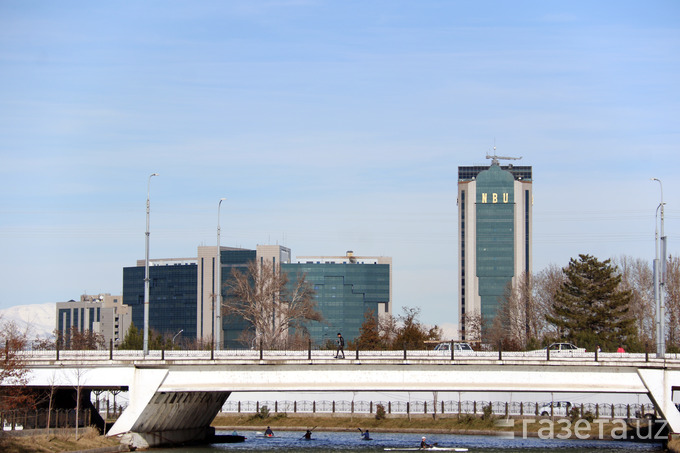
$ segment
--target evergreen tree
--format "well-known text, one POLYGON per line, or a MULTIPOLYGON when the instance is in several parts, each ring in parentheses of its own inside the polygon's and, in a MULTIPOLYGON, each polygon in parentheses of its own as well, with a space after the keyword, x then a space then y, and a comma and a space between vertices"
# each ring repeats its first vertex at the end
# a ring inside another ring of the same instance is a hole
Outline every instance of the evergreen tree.
POLYGON ((547 321, 555 325, 561 337, 589 350, 593 350, 598 344, 605 350, 614 351, 619 346, 624 346, 628 350, 635 350, 639 348, 634 321, 629 312, 632 295, 631 291, 620 289, 621 277, 609 259, 601 262, 593 256, 580 254, 578 260, 571 258, 568 267, 563 269, 566 278, 555 294, 554 312, 546 317, 547 321))
MULTIPOLYGON (((125 350, 143 350, 143 330, 138 328, 132 323, 128 329, 126 334, 118 349, 125 350)), ((162 350, 177 349, 176 345, 172 344, 171 338, 165 337, 151 329, 149 330, 149 350, 162 350)))
POLYGON ((350 341, 348 345, 350 348, 354 348, 362 350, 373 350, 386 349, 385 345, 381 337, 378 317, 373 310, 367 311, 364 316, 365 318, 364 322, 360 328, 360 334, 354 341, 350 341))
POLYGON ((143 332, 136 327, 132 322, 127 331, 125 336, 118 349, 125 350, 143 350, 143 332))

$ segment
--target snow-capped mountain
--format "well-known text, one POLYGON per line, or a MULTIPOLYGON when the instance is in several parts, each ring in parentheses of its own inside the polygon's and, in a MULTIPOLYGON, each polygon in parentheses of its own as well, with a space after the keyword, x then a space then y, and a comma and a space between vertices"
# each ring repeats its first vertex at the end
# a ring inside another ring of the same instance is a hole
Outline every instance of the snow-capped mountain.
POLYGON ((56 326, 56 303, 45 303, 43 304, 23 305, 15 306, 4 309, 0 309, 0 317, 2 320, 13 321, 23 330, 28 329, 28 339, 52 337, 56 326))

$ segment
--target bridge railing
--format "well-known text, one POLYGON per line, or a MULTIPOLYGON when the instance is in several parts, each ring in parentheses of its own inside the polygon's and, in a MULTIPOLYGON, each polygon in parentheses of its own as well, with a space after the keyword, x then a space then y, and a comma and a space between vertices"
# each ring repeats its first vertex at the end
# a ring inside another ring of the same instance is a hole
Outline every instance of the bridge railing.
MULTIPOLYGON (((21 353, 26 360, 37 361, 93 361, 106 360, 129 361, 169 361, 176 362, 198 360, 223 361, 234 360, 264 360, 268 361, 285 360, 329 360, 334 358, 335 351, 327 350, 266 350, 235 349, 231 350, 152 350, 145 356, 142 350, 84 350, 80 351, 28 350, 21 353)), ((465 362, 486 361, 498 361, 511 362, 515 361, 596 362, 637 363, 663 360, 667 364, 675 363, 680 365, 678 354, 666 354, 664 359, 658 359, 653 355, 642 353, 597 353, 592 352, 560 353, 552 353, 548 354, 544 351, 519 352, 493 351, 456 352, 452 355, 450 351, 416 350, 392 350, 388 351, 376 350, 345 350, 345 358, 351 360, 431 360, 465 362)))
MULTIPOLYGON (((282 413, 291 414, 375 414, 380 404, 387 414, 404 415, 465 415, 480 416, 491 407, 491 413, 497 416, 541 416, 538 410, 550 402, 517 402, 478 400, 452 400, 436 401, 432 400, 392 401, 308 400, 265 400, 263 401, 227 401, 222 409, 221 413, 248 414, 260 413, 263 408, 274 414, 282 413)), ((590 413, 593 417, 608 419, 627 419, 642 418, 654 410, 653 404, 575 403, 572 407, 579 409, 582 414, 590 413)), ((553 413, 560 418, 569 417, 566 413, 553 413)))

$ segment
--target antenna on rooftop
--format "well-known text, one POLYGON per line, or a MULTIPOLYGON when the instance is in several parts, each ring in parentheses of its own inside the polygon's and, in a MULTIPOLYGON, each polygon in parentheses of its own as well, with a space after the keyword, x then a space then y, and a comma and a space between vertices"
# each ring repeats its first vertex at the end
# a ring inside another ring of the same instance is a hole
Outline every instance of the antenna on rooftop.
POLYGON ((495 165, 493 164, 499 165, 498 159, 507 160, 519 160, 523 158, 521 157, 516 157, 500 156, 496 155, 496 147, 494 144, 493 150, 494 154, 490 156, 487 152, 486 159, 492 159, 491 165, 495 165))

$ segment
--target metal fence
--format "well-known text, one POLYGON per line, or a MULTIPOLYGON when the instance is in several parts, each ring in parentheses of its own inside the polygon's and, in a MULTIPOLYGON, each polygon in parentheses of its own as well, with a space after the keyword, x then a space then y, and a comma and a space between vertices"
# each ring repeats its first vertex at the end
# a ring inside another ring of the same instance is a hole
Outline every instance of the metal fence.
MULTIPOLYGON (((76 421, 76 409, 53 409, 48 416, 48 409, 38 409, 36 410, 22 410, 0 411, 0 418, 3 422, 3 430, 7 431, 29 429, 44 429, 48 428, 48 418, 50 428, 70 428, 75 427, 76 421)), ((80 409, 78 416, 78 423, 79 427, 85 427, 91 425, 91 413, 89 409, 80 409)))
MULTIPOLYGON (((254 414, 266 409, 269 413, 314 414, 375 414, 381 405, 386 414, 407 415, 466 415, 481 416, 491 408, 491 413, 497 416, 541 416, 539 410, 551 402, 516 402, 469 400, 462 401, 452 400, 442 401, 426 400, 404 401, 356 401, 340 400, 336 401, 324 400, 266 400, 262 401, 228 401, 222 408, 222 413, 243 414, 254 414)), ((625 419, 644 418, 645 414, 654 413, 654 406, 650 404, 640 404, 581 403, 571 406, 580 410, 581 414, 589 414, 596 418, 625 419)), ((565 416, 566 414, 553 412, 553 415, 565 416)))

